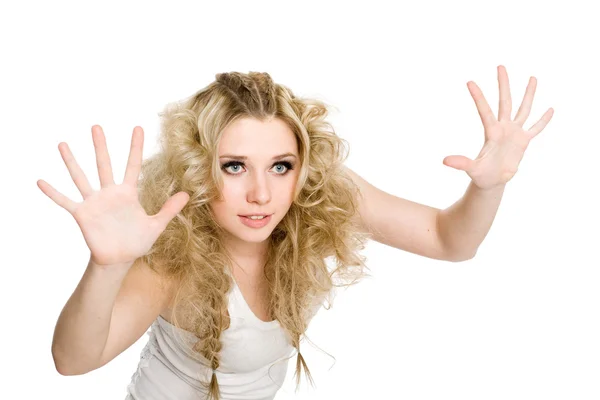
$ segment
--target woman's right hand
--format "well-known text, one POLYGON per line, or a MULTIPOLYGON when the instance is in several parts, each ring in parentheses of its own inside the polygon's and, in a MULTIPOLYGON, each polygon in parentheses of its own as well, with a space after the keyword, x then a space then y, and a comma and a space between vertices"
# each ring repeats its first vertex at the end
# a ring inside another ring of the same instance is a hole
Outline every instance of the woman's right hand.
POLYGON ((83 202, 76 203, 59 192, 42 179, 37 181, 39 189, 57 204, 68 211, 75 219, 91 252, 91 261, 100 266, 106 267, 131 263, 147 253, 171 220, 182 210, 189 200, 189 195, 181 191, 167 200, 159 212, 152 216, 148 216, 138 200, 137 184, 141 168, 144 134, 142 127, 134 127, 129 157, 123 183, 118 185, 114 183, 112 168, 104 134, 100 126, 96 125, 91 128, 101 188, 95 192, 65 142, 59 143, 58 148, 73 180, 83 197, 83 202))

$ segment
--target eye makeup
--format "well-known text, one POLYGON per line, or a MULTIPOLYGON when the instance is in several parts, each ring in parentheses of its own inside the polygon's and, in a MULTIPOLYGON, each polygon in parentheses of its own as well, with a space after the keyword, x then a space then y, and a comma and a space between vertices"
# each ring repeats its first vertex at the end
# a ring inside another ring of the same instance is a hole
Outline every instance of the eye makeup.
MULTIPOLYGON (((244 163, 240 161, 229 161, 221 164, 221 169, 226 173, 230 175, 240 175, 240 172, 232 172, 230 168, 233 167, 245 167, 244 163)), ((276 175, 282 175, 280 176, 286 175, 289 171, 294 169, 295 163, 290 161, 279 161, 275 163, 274 162, 273 167, 281 165, 281 166, 285 167, 285 171, 282 173, 276 173, 276 175)))

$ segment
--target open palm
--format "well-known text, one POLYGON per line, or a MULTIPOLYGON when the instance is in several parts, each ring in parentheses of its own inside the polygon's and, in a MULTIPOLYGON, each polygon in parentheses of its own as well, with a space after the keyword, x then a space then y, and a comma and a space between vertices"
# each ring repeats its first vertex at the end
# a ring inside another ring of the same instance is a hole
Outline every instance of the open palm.
POLYGON ((37 181, 39 189, 57 204, 68 211, 75 219, 91 252, 91 260, 99 265, 112 265, 128 263, 145 254, 164 230, 171 219, 182 210, 189 199, 189 195, 181 191, 168 199, 159 212, 153 216, 148 216, 138 200, 137 183, 142 163, 143 131, 140 127, 134 128, 128 162, 123 183, 118 185, 114 183, 112 168, 104 134, 101 127, 96 125, 92 129, 92 133, 101 187, 100 191, 93 191, 87 178, 76 161, 67 144, 62 142, 59 145, 59 150, 73 180, 83 197, 83 201, 79 203, 72 201, 43 180, 37 181))
POLYGON ((454 155, 446 157, 443 162, 447 166, 464 171, 470 176, 474 184, 483 189, 488 189, 507 183, 515 174, 531 139, 541 132, 552 118, 554 110, 550 108, 543 114, 539 121, 528 130, 524 130, 523 126, 529 116, 537 84, 535 76, 530 78, 523 100, 513 120, 511 117, 512 103, 507 73, 504 66, 498 66, 499 104, 498 118, 495 116, 478 86, 473 82, 468 82, 467 86, 474 100, 484 127, 485 142, 477 158, 473 160, 461 155, 454 155))

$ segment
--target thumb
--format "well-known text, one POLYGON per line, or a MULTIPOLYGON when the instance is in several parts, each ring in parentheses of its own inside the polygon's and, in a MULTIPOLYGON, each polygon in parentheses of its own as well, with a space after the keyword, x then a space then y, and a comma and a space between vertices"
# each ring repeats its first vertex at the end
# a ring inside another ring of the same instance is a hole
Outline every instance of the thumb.
POLYGON ((170 221, 182 210, 189 200, 190 196, 185 192, 178 192, 178 193, 169 198, 162 207, 161 210, 153 217, 161 227, 163 231, 170 221))
POLYGON ((443 163, 445 165, 453 168, 459 170, 466 171, 470 170, 472 165, 474 161, 464 156, 458 155, 452 155, 444 158, 443 163))

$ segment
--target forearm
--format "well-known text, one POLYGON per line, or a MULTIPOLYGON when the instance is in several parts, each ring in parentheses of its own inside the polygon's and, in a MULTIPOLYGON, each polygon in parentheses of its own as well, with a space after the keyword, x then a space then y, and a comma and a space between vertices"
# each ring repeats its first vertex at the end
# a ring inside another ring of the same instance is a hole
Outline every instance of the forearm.
POLYGON ((439 237, 453 259, 460 260, 465 260, 473 257, 489 231, 496 215, 505 189, 505 184, 488 190, 481 190, 471 182, 465 193, 459 200, 449 207, 439 211, 437 220, 439 237))
POLYGON ((87 372, 95 368, 101 357, 108 335, 113 307, 122 282, 131 264, 125 264, 108 268, 98 266, 90 261, 80 282, 62 310, 56 325, 52 346, 52 352, 57 370, 62 374, 79 374, 87 372))

